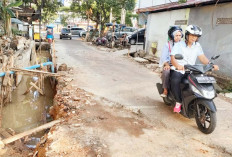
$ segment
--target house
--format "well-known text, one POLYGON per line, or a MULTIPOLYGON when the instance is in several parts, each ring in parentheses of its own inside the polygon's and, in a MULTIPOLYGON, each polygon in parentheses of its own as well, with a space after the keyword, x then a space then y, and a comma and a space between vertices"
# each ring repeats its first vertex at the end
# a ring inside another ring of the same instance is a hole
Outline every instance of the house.
POLYGON ((177 25, 181 26, 184 31, 188 24, 194 24, 199 26, 203 29, 203 34, 199 42, 201 43, 203 50, 205 54, 208 58, 216 54, 220 54, 220 57, 215 63, 220 66, 220 70, 218 73, 228 76, 232 78, 231 66, 232 66, 231 59, 232 61, 232 15, 232 4, 231 0, 188 0, 182 4, 176 0, 168 1, 170 0, 139 0, 139 8, 136 10, 139 15, 139 20, 140 24, 146 24, 146 47, 145 49, 148 54, 154 53, 152 46, 156 48, 157 52, 154 54, 159 57, 161 53, 163 47, 168 38, 167 36, 167 32, 170 26, 177 25))

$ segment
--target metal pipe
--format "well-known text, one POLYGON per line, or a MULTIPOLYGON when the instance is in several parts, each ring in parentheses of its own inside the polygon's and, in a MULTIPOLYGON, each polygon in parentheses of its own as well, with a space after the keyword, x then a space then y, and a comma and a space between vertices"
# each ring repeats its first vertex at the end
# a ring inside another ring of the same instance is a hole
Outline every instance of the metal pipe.
MULTIPOLYGON (((51 70, 53 74, 54 72, 54 66, 53 62, 44 62, 46 63, 42 63, 43 66, 46 66, 51 65, 51 70)), ((41 67, 41 64, 40 64, 36 64, 38 65, 34 65, 29 67, 23 68, 28 70, 35 69, 41 67)), ((5 76, 5 72, 1 72, 0 74, 0 78, 1 77, 5 76)), ((10 71, 10 74, 14 74, 14 71, 10 71)))

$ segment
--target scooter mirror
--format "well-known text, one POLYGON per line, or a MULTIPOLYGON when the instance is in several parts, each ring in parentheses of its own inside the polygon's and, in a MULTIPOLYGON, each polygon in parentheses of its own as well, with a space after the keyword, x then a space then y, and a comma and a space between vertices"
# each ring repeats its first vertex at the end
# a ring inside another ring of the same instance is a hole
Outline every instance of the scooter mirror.
POLYGON ((183 58, 183 55, 181 54, 176 54, 175 57, 175 59, 180 60, 184 59, 183 58))
POLYGON ((221 56, 219 55, 213 55, 215 56, 211 57, 211 60, 215 60, 221 56))

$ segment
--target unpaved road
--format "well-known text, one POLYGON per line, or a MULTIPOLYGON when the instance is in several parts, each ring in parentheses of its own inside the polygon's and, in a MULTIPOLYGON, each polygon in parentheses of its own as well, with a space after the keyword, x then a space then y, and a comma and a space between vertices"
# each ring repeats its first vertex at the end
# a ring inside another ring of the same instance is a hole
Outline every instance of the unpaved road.
POLYGON ((164 105, 155 86, 156 83, 160 81, 159 75, 147 69, 143 66, 124 56, 120 55, 120 52, 107 52, 98 50, 96 47, 87 45, 78 38, 73 38, 73 40, 56 40, 56 47, 58 59, 58 64, 65 63, 69 66, 74 68, 75 81, 73 84, 97 96, 102 97, 125 106, 132 109, 139 109, 146 118, 150 120, 155 127, 157 126, 160 130, 158 136, 148 131, 139 137, 153 141, 147 148, 148 143, 142 143, 139 138, 135 139, 132 141, 124 137, 117 137, 118 141, 125 144, 114 144, 110 156, 141 156, 142 153, 145 156, 164 156, 173 154, 173 156, 232 156, 232 118, 231 114, 232 110, 232 104, 229 103, 219 98, 214 99, 218 110, 217 115, 217 126, 214 132, 208 136, 199 131, 195 123, 194 119, 187 119, 180 115, 172 112, 172 108, 164 105), (155 153, 151 153, 153 147, 155 153))

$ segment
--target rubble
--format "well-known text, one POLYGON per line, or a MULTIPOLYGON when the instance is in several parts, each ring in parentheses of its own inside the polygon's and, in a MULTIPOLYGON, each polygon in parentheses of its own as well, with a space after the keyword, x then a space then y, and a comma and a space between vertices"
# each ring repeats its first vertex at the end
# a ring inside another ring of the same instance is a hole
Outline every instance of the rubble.
POLYGON ((18 36, 17 36, 13 38, 10 43, 10 47, 14 50, 16 50, 25 49, 29 47, 29 43, 27 42, 26 38, 18 36))
POLYGON ((137 57, 135 57, 134 60, 140 63, 148 63, 149 61, 143 58, 137 57))
POLYGON ((59 66, 58 71, 67 71, 68 70, 67 66, 68 65, 64 63, 59 66))
POLYGON ((153 63, 149 64, 144 65, 149 69, 153 70, 153 71, 157 69, 158 67, 159 69, 159 65, 158 64, 154 64, 153 63))
POLYGON ((232 98, 232 93, 225 93, 224 96, 230 98, 232 98))

